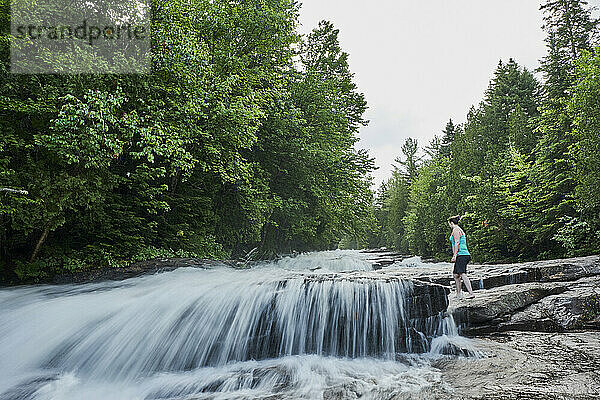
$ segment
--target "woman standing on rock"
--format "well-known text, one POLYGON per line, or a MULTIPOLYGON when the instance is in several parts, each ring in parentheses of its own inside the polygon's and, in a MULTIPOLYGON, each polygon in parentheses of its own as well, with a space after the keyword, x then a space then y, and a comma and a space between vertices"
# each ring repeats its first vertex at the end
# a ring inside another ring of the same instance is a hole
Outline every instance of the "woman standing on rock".
POLYGON ((456 298, 462 298, 461 287, 461 280, 464 281, 466 287, 469 293, 468 298, 474 297, 471 283, 466 273, 468 262, 472 259, 467 248, 466 239, 466 235, 458 223, 460 216, 453 216, 448 219, 448 223, 452 231, 452 233, 449 239, 451 243, 453 252, 453 256, 451 261, 455 263, 454 265, 453 274, 456 285, 456 298))

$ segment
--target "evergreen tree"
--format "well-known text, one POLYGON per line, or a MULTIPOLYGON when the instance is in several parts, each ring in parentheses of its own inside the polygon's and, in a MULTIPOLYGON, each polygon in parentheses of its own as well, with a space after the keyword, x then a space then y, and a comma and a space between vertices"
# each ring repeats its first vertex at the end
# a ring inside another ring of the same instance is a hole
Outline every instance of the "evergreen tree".
POLYGON ((396 168, 392 174, 391 178, 382 184, 378 201, 379 205, 380 237, 379 243, 389 248, 396 249, 400 251, 407 251, 404 223, 403 219, 407 210, 408 204, 408 196, 409 184, 404 175, 396 168))
POLYGON ((584 51, 592 50, 594 43, 597 43, 598 35, 598 20, 592 17, 592 8, 587 7, 589 1, 579 0, 546 0, 540 9, 544 14, 544 28, 548 34, 546 40, 548 53, 541 61, 540 71, 544 74, 547 99, 559 99, 565 96, 567 90, 571 83, 569 75, 575 61, 584 51))
POLYGON ((456 126, 453 122, 451 118, 446 125, 445 130, 442 130, 442 135, 440 147, 439 154, 443 156, 450 156, 450 147, 453 142, 457 136, 461 133, 461 126, 456 126))
POLYGON ((453 202, 451 192, 455 181, 452 176, 452 164, 450 159, 446 157, 439 157, 421 168, 415 181, 409 187, 409 200, 405 215, 403 219, 404 225, 404 236, 403 245, 412 253, 427 257, 443 257, 448 255, 448 240, 449 232, 447 226, 447 217, 457 212, 457 204, 453 202))
POLYGON ((428 146, 424 149, 425 154, 431 159, 435 159, 436 157, 440 155, 442 146, 442 140, 438 135, 434 135, 434 137, 430 142, 428 146))
POLYGON ((575 169, 577 181, 575 195, 577 216, 564 220, 563 227, 555 237, 567 249, 570 254, 576 254, 600 251, 600 112, 600 46, 594 52, 586 53, 578 60, 574 76, 575 81, 571 91, 572 95, 569 101, 567 112, 572 119, 574 128, 573 133, 574 144, 569 151, 575 162, 575 169))
POLYGON ((401 150, 404 156, 404 159, 398 158, 395 161, 400 164, 402 168, 401 173, 404 177, 404 179, 410 183, 416 179, 419 165, 422 158, 417 155, 418 151, 418 140, 408 137, 402 146, 401 150))
POLYGON ((547 40, 548 54, 541 62, 540 70, 545 74, 544 95, 538 127, 539 141, 534 151, 534 162, 531 175, 530 197, 535 199, 532 226, 536 233, 534 243, 545 257, 560 256, 566 251, 554 238, 566 221, 576 217, 575 193, 576 181, 575 162, 569 150, 576 143, 572 131, 572 120, 566 109, 569 94, 567 89, 572 85, 574 62, 583 52, 590 49, 597 34, 598 20, 592 19, 591 8, 586 8, 587 2, 575 0, 546 1, 540 10, 544 11, 545 28, 548 34, 547 40))

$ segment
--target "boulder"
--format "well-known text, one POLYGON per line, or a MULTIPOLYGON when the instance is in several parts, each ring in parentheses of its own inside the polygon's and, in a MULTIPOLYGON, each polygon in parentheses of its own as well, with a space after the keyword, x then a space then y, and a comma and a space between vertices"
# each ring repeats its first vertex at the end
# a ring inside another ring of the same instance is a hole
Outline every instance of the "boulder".
POLYGON ((508 285, 482 291, 477 291, 475 298, 458 300, 456 299, 451 300, 448 310, 454 317, 457 323, 469 326, 485 323, 500 319, 505 319, 517 311, 537 302, 547 296, 561 293, 566 290, 566 284, 553 282, 551 283, 531 283, 508 285))
POLYGON ((562 293, 546 297, 511 316, 506 322, 500 323, 498 328, 502 331, 511 330, 531 330, 553 332, 586 328, 591 329, 600 329, 600 276, 588 278, 583 278, 566 286, 567 290, 562 293))
POLYGON ((543 282, 554 281, 574 281, 582 278, 600 275, 600 256, 590 256, 584 257, 556 260, 539 261, 526 263, 521 264, 521 269, 527 273, 529 281, 543 282))

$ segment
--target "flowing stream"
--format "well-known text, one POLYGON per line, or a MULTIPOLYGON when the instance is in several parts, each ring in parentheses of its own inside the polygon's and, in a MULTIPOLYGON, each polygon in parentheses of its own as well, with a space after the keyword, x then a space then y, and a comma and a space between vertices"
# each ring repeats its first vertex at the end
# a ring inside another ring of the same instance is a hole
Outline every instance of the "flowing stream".
MULTIPOLYGON (((0 400, 46 399, 67 400, 94 400, 293 399, 345 398, 351 394, 365 398, 386 398, 399 393, 416 393, 432 385, 440 384, 441 373, 429 365, 452 341, 461 342, 453 320, 435 309, 434 303, 446 304, 445 293, 415 286, 411 281, 386 278, 385 274, 374 274, 365 254, 354 251, 333 251, 305 254, 240 271, 226 266, 207 269, 188 268, 116 282, 105 282, 80 285, 45 285, 0 289, 0 400)), ((403 264, 389 268, 410 268, 403 264)))

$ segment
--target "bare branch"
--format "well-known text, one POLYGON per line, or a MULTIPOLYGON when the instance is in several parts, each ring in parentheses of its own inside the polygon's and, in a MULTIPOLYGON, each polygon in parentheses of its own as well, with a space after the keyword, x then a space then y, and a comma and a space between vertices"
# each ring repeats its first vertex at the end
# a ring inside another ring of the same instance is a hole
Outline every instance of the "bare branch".
POLYGON ((8 188, 0 188, 0 192, 6 192, 14 194, 28 195, 29 193, 28 191, 24 190, 20 190, 8 188))

